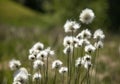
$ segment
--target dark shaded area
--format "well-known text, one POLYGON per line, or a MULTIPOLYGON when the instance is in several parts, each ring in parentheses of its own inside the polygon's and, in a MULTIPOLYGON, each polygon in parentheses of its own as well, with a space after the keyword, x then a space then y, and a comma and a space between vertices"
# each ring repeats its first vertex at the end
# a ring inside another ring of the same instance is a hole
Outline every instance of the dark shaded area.
POLYGON ((45 11, 43 5, 43 4, 45 0, 13 0, 20 3, 36 11, 43 13, 45 13, 45 11))
POLYGON ((109 26, 111 27, 109 27, 112 32, 115 33, 119 33, 120 31, 120 0, 110 0, 108 1, 109 5, 108 14, 110 21, 111 22, 109 26))

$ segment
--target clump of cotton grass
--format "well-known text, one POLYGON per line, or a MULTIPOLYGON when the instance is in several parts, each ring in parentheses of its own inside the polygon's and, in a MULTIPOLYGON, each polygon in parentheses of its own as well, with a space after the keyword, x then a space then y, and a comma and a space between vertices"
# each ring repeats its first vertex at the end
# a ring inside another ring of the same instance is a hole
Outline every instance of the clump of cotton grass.
POLYGON ((79 17, 81 22, 87 24, 91 23, 95 17, 93 10, 92 10, 88 8, 87 8, 83 10, 79 17))
POLYGON ((11 60, 9 63, 10 69, 14 71, 14 77, 13 84, 41 84, 47 84, 50 82, 53 82, 53 84, 56 84, 59 78, 61 77, 61 80, 62 84, 83 84, 81 83, 91 84, 90 77, 90 69, 91 71, 94 67, 95 69, 95 80, 96 82, 97 66, 97 58, 99 55, 99 50, 104 47, 103 41, 105 37, 105 35, 101 29, 97 29, 93 34, 89 29, 89 26, 86 25, 91 24, 95 17, 93 10, 86 8, 80 14, 79 19, 81 23, 77 22, 78 21, 67 20, 65 24, 64 25, 64 29, 65 33, 69 33, 69 37, 68 35, 65 36, 63 40, 63 44, 64 48, 63 49, 64 57, 65 58, 63 62, 59 60, 58 59, 58 57, 55 57, 56 54, 54 50, 50 47, 45 48, 45 46, 43 43, 39 42, 35 43, 29 50, 28 61, 29 59, 30 63, 29 67, 25 68, 21 68, 21 62, 18 60, 11 60), (82 28, 81 22, 83 24, 88 24, 83 26, 85 27, 86 26, 87 29, 80 30, 81 26, 82 28), (53 72, 53 74, 54 74, 52 78, 54 79, 51 81, 49 78, 53 72), (51 62, 53 59, 55 60, 51 64, 51 62), (66 66, 68 67, 63 67, 62 65, 66 66), (79 32, 77 35, 76 32, 79 32), (51 69, 49 66, 51 65, 51 69), (57 59, 56 61, 55 58, 57 58, 57 59), (67 75, 65 74, 66 72, 67 74, 67 75))
POLYGON ((97 60, 98 62, 97 58, 99 55, 99 51, 102 47, 103 49, 103 41, 105 37, 105 36, 104 32, 100 29, 98 29, 94 32, 93 36, 93 40, 94 38, 95 40, 94 46, 96 47, 95 57, 93 63, 94 61, 95 68, 95 72, 96 70, 95 75, 95 84, 96 82, 96 81, 97 70, 98 72, 97 67, 96 65, 98 64, 97 60))
POLYGON ((21 64, 22 63, 18 60, 13 59, 9 62, 9 66, 11 70, 18 70, 20 68, 21 64))

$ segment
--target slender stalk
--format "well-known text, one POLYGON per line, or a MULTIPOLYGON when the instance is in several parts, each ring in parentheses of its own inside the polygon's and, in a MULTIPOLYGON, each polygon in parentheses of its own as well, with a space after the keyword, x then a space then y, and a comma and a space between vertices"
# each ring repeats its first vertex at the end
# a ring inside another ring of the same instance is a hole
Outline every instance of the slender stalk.
MULTIPOLYGON (((40 80, 40 77, 37 83, 40 84, 44 83, 42 82, 44 81, 40 80)), ((41 70, 42 69, 39 69, 39 75, 41 70)))
POLYGON ((62 75, 62 84, 64 84, 64 72, 62 75))
POLYGON ((57 69, 55 69, 55 72, 53 80, 53 84, 56 84, 56 80, 57 74, 57 69))
POLYGON ((37 82, 39 81, 35 80, 35 84, 39 84, 37 82))
POLYGON ((68 77, 67 81, 68 79, 68 84, 69 84, 70 78, 70 54, 68 52, 67 61, 68 73, 67 79, 68 77))
POLYGON ((78 69, 78 73, 77 76, 78 74, 77 79, 77 83, 79 84, 79 83, 81 76, 80 75, 81 71, 80 67, 81 69, 81 65, 78 69))
MULTIPOLYGON (((46 83, 45 78, 46 70, 45 65, 44 63, 42 70, 41 70, 43 75, 42 80, 42 82, 43 84, 46 83)), ((44 59, 42 59, 42 60, 45 64, 44 59)))
POLYGON ((77 66, 75 73, 75 84, 77 84, 78 76, 78 68, 77 66))
POLYGON ((88 71, 90 70, 87 70, 86 74, 85 75, 81 81, 81 84, 83 83, 89 72, 88 71))
MULTIPOLYGON (((71 73, 74 73, 75 71, 75 55, 74 54, 75 50, 74 45, 74 41, 73 44, 73 50, 71 63, 72 64, 71 67, 71 73)), ((74 39, 73 38, 74 34, 73 30, 72 32, 72 42, 74 39)), ((74 75, 72 76, 73 78, 74 80, 74 75)), ((70 79, 71 81, 71 78, 70 79)))
POLYGON ((87 79, 87 84, 91 83, 90 82, 89 74, 89 70, 88 68, 87 79))
POLYGON ((30 73, 31 75, 29 77, 29 84, 33 84, 32 80, 33 70, 33 66, 32 68, 33 62, 34 61, 30 61, 30 73))
POLYGON ((46 72, 46 84, 48 83, 48 55, 47 57, 47 61, 46 72))
POLYGON ((98 62, 97 61, 97 57, 99 57, 99 50, 98 48, 96 52, 95 63, 95 84, 96 84, 97 80, 97 66, 98 62))

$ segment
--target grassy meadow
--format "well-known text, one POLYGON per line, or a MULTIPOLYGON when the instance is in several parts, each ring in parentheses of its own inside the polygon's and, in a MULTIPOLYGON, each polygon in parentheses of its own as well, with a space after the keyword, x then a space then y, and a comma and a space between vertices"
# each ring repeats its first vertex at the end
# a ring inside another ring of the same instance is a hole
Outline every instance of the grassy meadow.
MULTIPOLYGON (((28 51, 35 43, 40 41, 40 42, 44 43, 45 47, 50 46, 51 46, 53 50, 55 50, 56 55, 55 58, 61 59, 64 63, 65 62, 64 58, 63 49, 63 39, 66 34, 65 35, 64 30, 63 28, 64 24, 58 24, 59 20, 56 18, 60 16, 58 15, 54 15, 56 16, 49 14, 47 15, 36 12, 17 3, 10 0, 0 0, 0 84, 12 84, 12 80, 13 75, 11 74, 14 72, 10 71, 10 70, 8 66, 9 61, 13 58, 19 59, 22 63, 24 67, 29 66, 30 64, 28 60, 29 51, 28 51), (55 25, 52 24, 57 24, 55 25)), ((119 35, 113 34, 106 31, 104 31, 106 36, 104 42, 104 48, 100 50, 100 55, 98 58, 98 69, 97 80, 98 84, 119 84, 120 82, 120 64, 120 40, 119 35)), ((81 31, 80 29, 78 32, 81 31)), ((53 59, 50 60, 54 60, 54 58, 53 59)), ((48 83, 51 84, 53 83, 48 83)))

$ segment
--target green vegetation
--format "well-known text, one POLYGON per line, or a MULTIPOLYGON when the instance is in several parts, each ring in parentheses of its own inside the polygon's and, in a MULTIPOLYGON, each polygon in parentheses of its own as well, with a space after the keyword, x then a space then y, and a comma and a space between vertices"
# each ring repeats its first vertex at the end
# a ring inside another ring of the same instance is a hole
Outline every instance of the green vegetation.
MULTIPOLYGON (((91 1, 87 0, 74 0, 77 2, 73 2, 73 0, 67 1, 69 0, 50 0, 54 2, 51 4, 47 2, 45 4, 45 9, 48 13, 43 14, 39 12, 37 12, 18 3, 11 0, 0 0, 0 84, 11 84, 12 80, 12 73, 9 69, 8 65, 8 61, 14 57, 15 58, 19 59, 24 57, 24 59, 22 59, 22 63, 27 64, 23 66, 28 65, 27 61, 28 57, 28 51, 34 43, 38 42, 39 41, 45 44, 45 46, 52 46, 53 49, 57 49, 55 51, 57 52, 58 58, 62 59, 63 54, 61 54, 63 47, 61 43, 63 42, 62 38, 65 36, 63 32, 63 26, 65 22, 67 19, 78 20, 78 17, 82 9, 86 8, 87 7, 93 9, 97 18, 92 22, 94 23, 90 25, 90 28, 94 30, 94 29, 99 28, 99 27, 104 29, 102 30, 109 30, 109 18, 111 18, 107 15, 107 11, 109 6, 107 2, 107 0, 95 0, 91 1), (59 4, 58 1, 65 1, 65 3, 60 2, 59 4), (80 3, 79 5, 77 4, 80 3)), ((120 61, 120 42, 119 35, 115 35, 111 33, 111 34, 106 31, 106 37, 104 49, 101 51, 101 55, 99 59, 99 75, 99 79, 98 83, 101 84, 119 84, 120 82, 119 73, 120 75, 120 69, 119 65, 120 61)))

